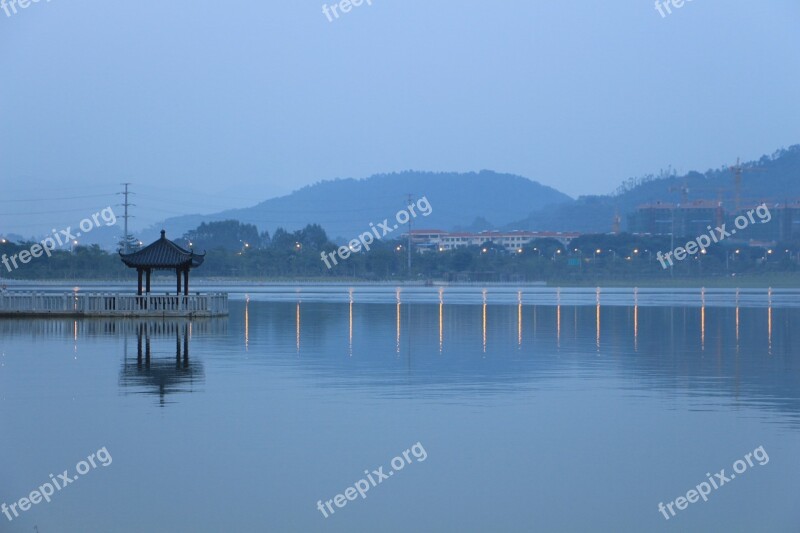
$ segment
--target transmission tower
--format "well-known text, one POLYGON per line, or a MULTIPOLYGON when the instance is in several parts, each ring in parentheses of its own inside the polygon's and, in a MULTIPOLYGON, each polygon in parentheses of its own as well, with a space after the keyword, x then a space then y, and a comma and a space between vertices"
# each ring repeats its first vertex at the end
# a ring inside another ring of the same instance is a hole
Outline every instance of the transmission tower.
POLYGON ((130 252, 130 237, 128 229, 128 218, 133 216, 128 214, 128 208, 136 205, 129 202, 129 195, 134 193, 129 192, 129 188, 130 182, 122 183, 124 187, 123 192, 118 194, 122 194, 124 198, 124 203, 120 205, 124 206, 124 216, 123 214, 124 223, 123 252, 127 254, 130 252))

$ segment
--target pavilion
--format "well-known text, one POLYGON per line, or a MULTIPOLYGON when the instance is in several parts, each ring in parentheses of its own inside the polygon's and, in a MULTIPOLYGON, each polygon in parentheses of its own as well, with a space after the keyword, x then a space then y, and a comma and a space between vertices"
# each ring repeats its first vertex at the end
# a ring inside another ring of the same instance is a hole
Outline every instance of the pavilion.
POLYGON ((183 294, 188 297, 189 291, 189 273, 190 269, 199 267, 204 262, 205 254, 197 254, 192 251, 184 249, 166 238, 166 231, 161 229, 161 238, 151 244, 135 252, 125 254, 120 251, 120 256, 125 265, 138 271, 138 289, 137 294, 141 296, 143 292, 143 275, 146 276, 145 293, 149 294, 151 290, 151 274, 153 270, 175 270, 177 277, 177 295, 180 295, 182 286, 181 277, 183 277, 183 294))

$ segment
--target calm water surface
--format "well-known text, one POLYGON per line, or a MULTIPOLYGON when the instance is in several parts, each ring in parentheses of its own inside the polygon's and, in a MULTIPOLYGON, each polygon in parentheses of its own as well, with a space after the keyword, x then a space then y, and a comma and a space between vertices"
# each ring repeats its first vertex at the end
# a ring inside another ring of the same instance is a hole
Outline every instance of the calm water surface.
POLYGON ((793 502, 800 477, 800 321, 797 291, 653 291, 492 287, 454 288, 332 287, 232 287, 231 317, 211 320, 0 320, 1 478, 0 503, 16 501, 105 445, 114 462, 97 468, 10 522, 0 514, 0 532, 413 531, 799 531, 800 511, 793 502), (736 461, 761 445, 770 462, 751 468, 668 521, 658 511, 659 502, 670 502, 736 461), (419 441, 427 454, 325 519, 316 506, 346 489, 419 441))

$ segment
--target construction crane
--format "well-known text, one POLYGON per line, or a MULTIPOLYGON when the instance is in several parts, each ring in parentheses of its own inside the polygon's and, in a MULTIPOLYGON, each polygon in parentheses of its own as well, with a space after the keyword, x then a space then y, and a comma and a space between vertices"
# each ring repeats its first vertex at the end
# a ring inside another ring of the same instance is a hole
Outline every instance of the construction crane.
POLYGON ((728 168, 734 173, 735 199, 735 212, 740 212, 742 178, 744 172, 762 172, 765 170, 751 167, 743 168, 740 163, 740 159, 737 157, 736 165, 728 168))
POLYGON ((684 183, 683 185, 677 186, 672 186, 669 188, 669 192, 681 192, 681 204, 685 206, 688 202, 688 198, 689 190, 688 186, 684 183))

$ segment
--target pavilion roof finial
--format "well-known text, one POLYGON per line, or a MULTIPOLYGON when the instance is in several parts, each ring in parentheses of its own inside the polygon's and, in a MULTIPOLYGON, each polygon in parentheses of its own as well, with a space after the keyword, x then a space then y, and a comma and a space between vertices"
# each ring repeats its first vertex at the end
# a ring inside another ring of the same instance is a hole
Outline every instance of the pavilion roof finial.
POLYGON ((161 239, 165 239, 166 237, 166 233, 164 229, 162 229, 160 233, 161 235, 161 239))

